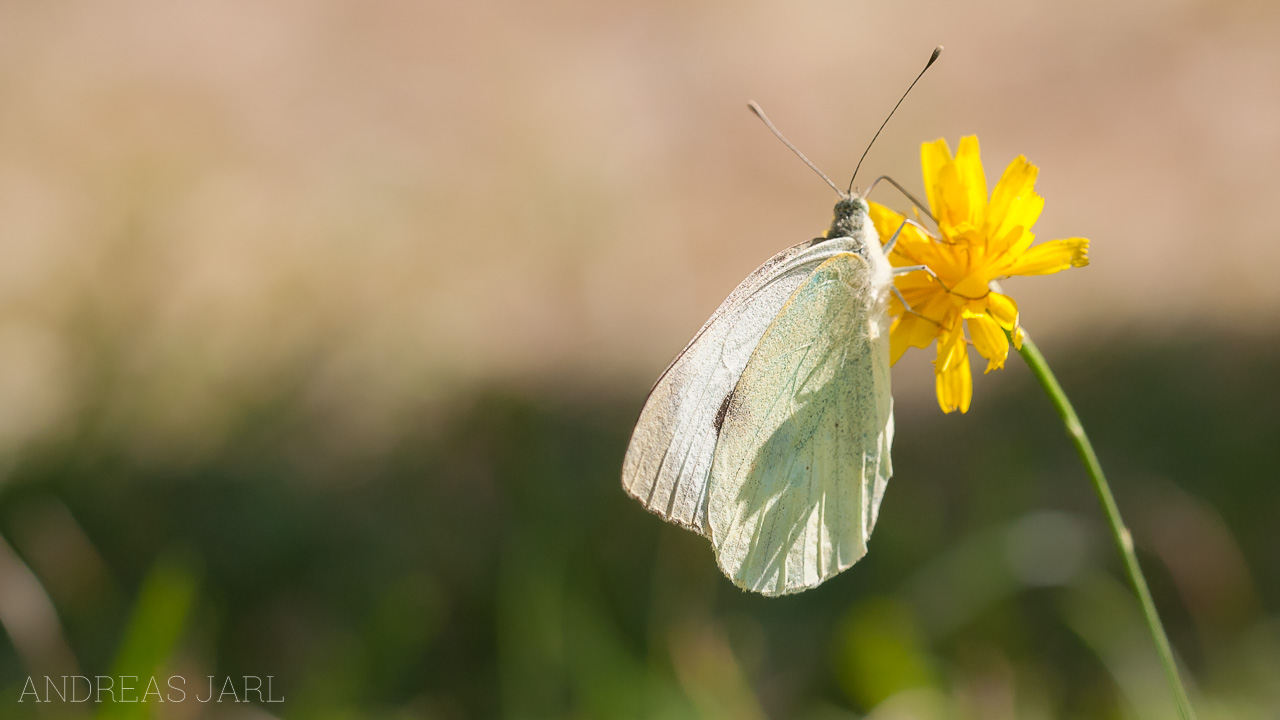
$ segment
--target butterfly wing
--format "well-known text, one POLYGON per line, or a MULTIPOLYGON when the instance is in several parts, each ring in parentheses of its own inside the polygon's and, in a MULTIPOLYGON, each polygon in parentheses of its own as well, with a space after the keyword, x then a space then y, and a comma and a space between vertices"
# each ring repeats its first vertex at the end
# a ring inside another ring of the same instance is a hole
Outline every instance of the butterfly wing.
POLYGON ((788 298, 825 261, 852 248, 850 237, 801 243, 779 253, 759 267, 732 292, 658 380, 644 406, 632 436, 623 464, 622 482, 624 489, 651 511, 676 524, 706 535, 706 491, 713 453, 727 400, 761 338, 788 298))
POLYGON ((737 586, 768 595, 780 595, 811 588, 850 566, 863 556, 891 470, 890 452, 893 430, 888 328, 883 290, 870 265, 861 255, 845 252, 824 261, 785 304, 756 347, 737 384, 727 408, 715 450, 709 484, 708 520, 719 566, 737 586))

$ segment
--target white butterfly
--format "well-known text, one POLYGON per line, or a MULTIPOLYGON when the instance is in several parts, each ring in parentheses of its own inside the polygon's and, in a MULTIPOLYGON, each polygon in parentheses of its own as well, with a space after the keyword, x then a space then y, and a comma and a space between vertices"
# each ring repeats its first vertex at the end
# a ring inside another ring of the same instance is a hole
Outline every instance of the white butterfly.
MULTIPOLYGON (((623 464, 622 487, 652 512, 710 538, 721 570, 739 587, 768 595, 789 594, 814 587, 863 558, 892 469, 890 451, 894 430, 890 381, 888 297, 894 274, 921 268, 892 268, 886 256, 897 234, 882 248, 863 195, 842 191, 827 236, 792 246, 764 262, 733 291, 657 381, 635 427, 623 464)), ((754 104, 752 108, 777 133, 754 104)))

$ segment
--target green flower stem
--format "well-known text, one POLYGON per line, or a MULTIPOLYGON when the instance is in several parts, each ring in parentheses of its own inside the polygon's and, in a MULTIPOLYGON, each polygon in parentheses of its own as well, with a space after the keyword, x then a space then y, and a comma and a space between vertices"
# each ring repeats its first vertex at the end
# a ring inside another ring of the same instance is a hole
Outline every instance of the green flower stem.
POLYGON ((1101 468, 1094 450, 1072 406, 1039 350, 1024 330, 1024 334, 1020 353, 1054 405, 1063 422, 1092 481, 1124 563, 1127 574, 1140 603, 1147 625, 1154 640, 1181 715, 1183 720, 1195 720, 1195 715, 1180 677, 1166 633, 1160 620, 1146 581, 1135 554, 1132 535, 1124 524, 1112 493, 1101 468))

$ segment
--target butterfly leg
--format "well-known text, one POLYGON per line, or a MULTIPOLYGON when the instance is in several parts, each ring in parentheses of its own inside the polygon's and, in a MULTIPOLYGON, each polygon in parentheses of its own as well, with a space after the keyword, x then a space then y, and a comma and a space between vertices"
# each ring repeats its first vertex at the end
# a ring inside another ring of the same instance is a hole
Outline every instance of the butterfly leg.
MULTIPOLYGON (((943 281, 929 266, 923 265, 904 266, 892 268, 891 275, 894 277, 914 272, 925 272, 945 290, 948 292, 955 292, 943 282, 943 281)), ((982 297, 970 297, 961 295, 970 300, 980 300, 982 297)), ((895 291, 897 286, 894 286, 895 291)))
MULTIPOLYGON (((927 236, 937 240, 937 236, 917 222, 907 218, 899 226, 887 243, 884 244, 882 249, 886 255, 891 253, 904 227, 909 224, 918 229, 927 236)), ((921 266, 912 266, 911 270, 925 268, 922 264, 921 266)))
POLYGON ((897 276, 919 271, 925 272, 936 279, 938 279, 936 273, 926 265, 920 264, 922 265, 918 265, 895 267, 892 270, 892 275, 896 277, 897 276))
POLYGON ((864 195, 864 197, 869 195, 876 185, 882 181, 886 181, 897 189, 911 201, 915 207, 924 212, 936 225, 938 221, 929 210, 927 206, 923 204, 901 185, 891 177, 887 176, 880 176, 873 181, 864 195))
MULTIPOLYGON (((909 218, 904 221, 918 229, 921 233, 930 238, 938 241, 942 240, 941 236, 927 228, 916 220, 915 220, 909 218)), ((913 208, 918 216, 919 217, 918 209, 913 208)))
POLYGON ((900 291, 894 284, 890 286, 891 291, 901 303, 905 312, 916 316, 936 325, 941 325, 938 322, 920 313, 912 308, 900 291))
POLYGON ((883 246, 882 250, 886 256, 891 253, 899 237, 902 230, 906 225, 908 221, 904 219, 892 236, 883 246))

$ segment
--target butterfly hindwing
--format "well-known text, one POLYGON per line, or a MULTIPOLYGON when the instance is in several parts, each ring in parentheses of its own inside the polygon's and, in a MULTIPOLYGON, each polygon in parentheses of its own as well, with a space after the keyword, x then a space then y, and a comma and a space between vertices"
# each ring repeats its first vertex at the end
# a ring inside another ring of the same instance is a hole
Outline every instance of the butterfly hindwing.
POLYGON ((758 268, 733 291, 658 380, 641 412, 624 460, 622 479, 624 488, 651 511, 676 524, 706 535, 707 484, 720 427, 732 392, 758 343, 784 304, 823 262, 852 248, 850 237, 802 243, 782 251, 758 268))
POLYGON ((893 426, 889 376, 889 342, 883 290, 867 257, 843 251, 824 261, 792 294, 759 341, 737 383, 726 410, 711 465, 707 517, 720 568, 738 586, 770 596, 810 589, 862 558, 891 469, 890 454, 893 426))

